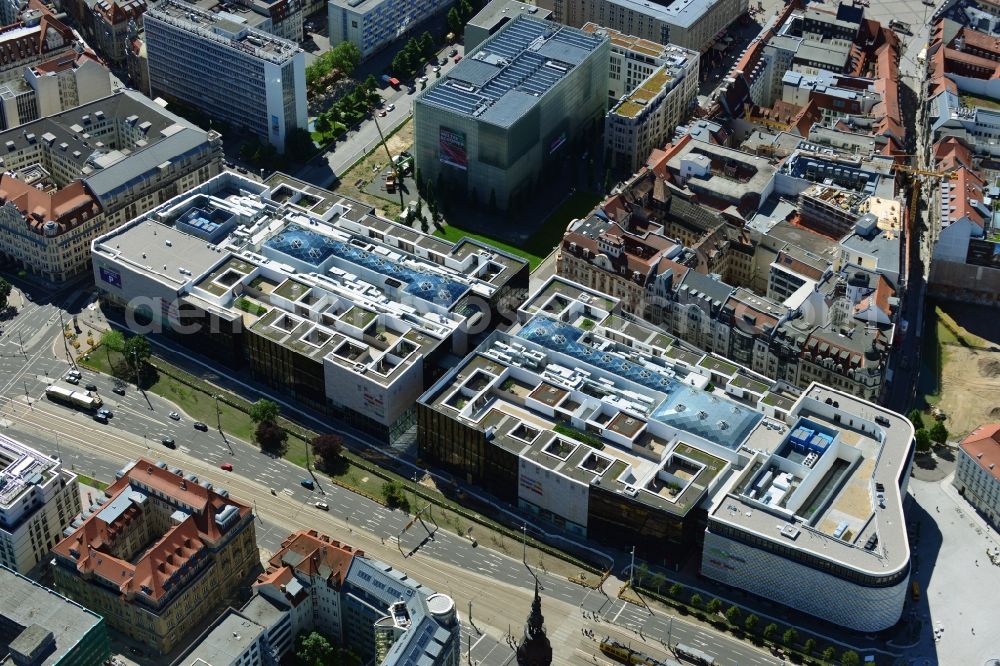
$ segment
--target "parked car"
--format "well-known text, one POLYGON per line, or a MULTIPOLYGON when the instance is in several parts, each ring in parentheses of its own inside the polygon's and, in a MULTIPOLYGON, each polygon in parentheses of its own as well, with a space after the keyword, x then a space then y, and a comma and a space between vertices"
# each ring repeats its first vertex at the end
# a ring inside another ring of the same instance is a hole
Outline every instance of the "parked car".
POLYGON ((233 471, 233 465, 230 463, 224 463, 220 465, 220 468, 225 471, 233 471))
POLYGON ((455 63, 457 63, 462 60, 462 56, 460 55, 455 55, 454 58, 453 57, 455 63))
POLYGON ((394 104, 391 103, 386 106, 386 110, 387 112, 391 112, 395 110, 395 108, 396 108, 394 104))
POLYGON ((170 449, 175 449, 176 445, 174 439, 170 437, 163 437, 160 442, 166 447, 170 449))
POLYGON ((314 490, 315 486, 314 482, 310 479, 303 479, 299 482, 301 486, 310 490, 314 490))
POLYGON ((449 52, 449 57, 453 57, 457 55, 458 55, 458 50, 454 48, 452 48, 449 52))
POLYGON ((439 65, 435 65, 432 69, 432 71, 436 73, 440 72, 441 68, 439 65))
POLYGON ((438 62, 438 65, 442 66, 446 64, 447 62, 447 58, 445 57, 440 57, 437 62, 438 62))
POLYGON ((209 429, 205 423, 196 421, 193 424, 194 429, 204 432, 205 432, 209 429))

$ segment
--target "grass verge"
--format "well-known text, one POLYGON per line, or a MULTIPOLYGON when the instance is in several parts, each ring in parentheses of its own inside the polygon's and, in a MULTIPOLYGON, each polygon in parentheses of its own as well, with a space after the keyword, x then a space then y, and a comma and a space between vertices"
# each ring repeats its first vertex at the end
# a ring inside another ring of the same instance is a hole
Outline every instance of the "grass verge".
POLYGON ((81 474, 77 474, 78 482, 81 484, 103 491, 109 486, 109 484, 81 474))
MULTIPOLYGON (((471 526, 477 523, 487 533, 475 535, 480 539, 489 538, 496 548, 507 554, 517 554, 521 549, 521 535, 467 506, 469 498, 460 498, 462 504, 434 490, 384 468, 379 461, 380 452, 365 449, 366 458, 345 450, 339 463, 323 474, 334 483, 382 504, 386 503, 382 493, 383 483, 391 481, 401 486, 408 505, 414 510, 429 503, 435 505, 433 512, 434 520, 438 525, 466 537, 471 526)), ((154 356, 149 363, 156 371, 146 390, 174 402, 188 415, 211 425, 216 423, 216 402, 212 396, 219 395, 218 406, 224 432, 252 443, 253 423, 246 412, 252 403, 236 395, 225 391, 154 356)), ((568 554, 532 538, 527 538, 529 563, 543 569, 555 558, 564 562, 575 575, 588 571, 595 582, 599 579, 597 569, 568 554)), ((281 417, 278 422, 289 434, 288 445, 283 457, 299 467, 307 468, 307 443, 319 433, 281 417)), ((113 352, 109 354, 99 348, 79 360, 80 364, 93 370, 114 376, 121 365, 121 358, 113 352)))
POLYGON ((552 251, 560 242, 570 221, 584 217, 600 202, 602 196, 596 193, 584 192, 575 192, 549 216, 523 246, 514 246, 494 238, 466 230, 450 223, 442 230, 436 231, 434 235, 453 242, 469 237, 492 245, 497 248, 528 260, 531 270, 535 269, 552 251))

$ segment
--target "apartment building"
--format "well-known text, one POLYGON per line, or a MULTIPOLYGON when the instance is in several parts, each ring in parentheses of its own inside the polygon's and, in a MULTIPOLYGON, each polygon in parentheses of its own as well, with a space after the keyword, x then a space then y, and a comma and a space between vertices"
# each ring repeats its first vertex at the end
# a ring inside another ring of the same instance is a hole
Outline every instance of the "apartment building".
POLYGON ((87 9, 82 16, 77 16, 84 28, 85 33, 99 53, 108 61, 119 67, 124 64, 128 42, 126 38, 131 25, 141 27, 147 6, 146 0, 83 0, 77 5, 87 9))
POLYGON ((952 483, 969 503, 994 527, 1000 526, 1000 460, 1000 424, 983 424, 963 439, 959 446, 958 462, 952 483))
POLYGON ((296 43, 247 26, 247 22, 226 12, 214 13, 179 0, 167 0, 150 9, 144 16, 145 40, 151 92, 198 108, 212 118, 249 131, 284 152, 286 138, 296 129, 307 130, 304 53, 296 43))
POLYGON ((184 654, 173 662, 173 666, 263 666, 275 663, 271 647, 267 640, 266 628, 235 609, 229 607, 192 644, 184 654))
POLYGON ((330 0, 327 4, 329 35, 331 46, 343 42, 351 42, 360 49, 363 59, 367 59, 390 44, 402 38, 412 29, 420 25, 428 18, 447 9, 453 4, 451 0, 355 0, 330 0))
POLYGON ((528 262, 471 239, 450 243, 376 216, 372 207, 277 173, 265 184, 227 172, 173 199, 94 242, 94 281, 108 307, 126 309, 217 361, 250 368, 256 379, 308 406, 392 441, 412 426, 415 417, 413 403, 444 353, 465 354, 469 330, 497 326, 502 312, 515 310, 528 286, 528 262))
POLYGON ((0 253, 15 266, 30 271, 48 282, 64 282, 88 268, 91 240, 219 172, 223 158, 221 136, 195 126, 135 91, 122 90, 108 97, 0 133, 0 141, 7 146, 0 163, 4 172, 0 179, 0 253))
POLYGON ((93 52, 88 49, 80 53, 71 50, 33 66, 24 68, 22 79, 14 79, 0 85, 0 130, 6 130, 41 118, 58 114, 70 109, 110 96, 120 85, 110 72, 97 58, 93 52))
POLYGON ((898 317, 895 289, 899 273, 899 242, 893 231, 879 229, 876 215, 870 214, 839 244, 800 227, 768 225, 748 232, 734 227, 708 211, 663 188, 661 176, 644 169, 588 216, 571 223, 557 252, 556 274, 619 299, 622 311, 644 318, 685 342, 735 361, 761 374, 805 389, 813 380, 870 399, 878 398, 884 381, 887 352, 898 317), (866 289, 848 289, 854 273, 863 268, 887 279, 874 301, 877 279, 866 289), (800 247, 797 242, 814 248, 816 252, 800 247))
POLYGON ((0 434, 0 529, 0 564, 20 573, 28 574, 40 563, 44 563, 49 552, 61 537, 63 531, 80 511, 81 506, 76 474, 63 468, 60 462, 9 437, 0 434))
POLYGON ((252 508, 229 496, 229 492, 182 470, 141 458, 119 471, 117 479, 53 549, 55 557, 54 578, 59 590, 106 618, 110 626, 161 654, 170 653, 192 631, 201 628, 219 603, 235 597, 238 589, 259 565, 252 508))
POLYGON ((545 170, 563 159, 568 147, 583 136, 591 136, 606 112, 606 97, 609 38, 583 32, 521 13, 477 47, 476 51, 418 94, 413 104, 414 157, 425 181, 436 183, 437 191, 451 190, 486 205, 505 209, 530 202, 536 189, 543 186, 545 170))
POLYGON ((21 78, 23 69, 40 63, 56 56, 86 45, 73 30, 42 6, 42 8, 25 8, 15 21, 0 27, 0 51, 4 54, 0 61, 0 84, 21 78))
POLYGON ((699 0, 652 3, 639 0, 598 0, 594 3, 583 0, 541 0, 537 6, 552 11, 552 20, 579 28, 588 23, 594 23, 664 45, 671 44, 702 53, 706 51, 713 45, 720 34, 748 10, 749 0, 699 0))
POLYGON ((774 190, 776 168, 768 159, 702 140, 688 133, 661 151, 654 151, 649 160, 655 171, 667 177, 671 183, 690 195, 698 202, 719 211, 733 208, 746 219, 753 215, 774 190))
POLYGON ((609 74, 609 95, 623 83, 625 92, 617 97, 605 119, 605 151, 610 157, 612 167, 635 172, 653 150, 667 143, 677 126, 684 124, 694 103, 698 88, 699 55, 694 51, 671 45, 660 47, 659 55, 652 59, 641 51, 641 40, 616 35, 611 35, 612 47, 609 74), (660 64, 633 87, 629 87, 636 75, 649 69, 649 59, 660 64))
POLYGON ((5 566, 0 563, 0 624, 3 628, 4 664, 71 664, 81 666, 102 666, 112 657, 106 622, 100 615, 5 566))
POLYGON ((279 661, 293 649, 294 639, 300 632, 318 631, 355 653, 366 663, 387 666, 424 663, 445 666, 458 666, 461 657, 460 626, 454 601, 446 595, 435 592, 385 563, 367 558, 363 552, 314 530, 293 532, 269 561, 266 571, 258 577, 251 600, 238 612, 230 610, 228 622, 247 627, 254 640, 226 641, 220 628, 210 632, 176 666, 192 664, 198 654, 222 653, 220 660, 209 662, 217 665, 267 663, 279 661))

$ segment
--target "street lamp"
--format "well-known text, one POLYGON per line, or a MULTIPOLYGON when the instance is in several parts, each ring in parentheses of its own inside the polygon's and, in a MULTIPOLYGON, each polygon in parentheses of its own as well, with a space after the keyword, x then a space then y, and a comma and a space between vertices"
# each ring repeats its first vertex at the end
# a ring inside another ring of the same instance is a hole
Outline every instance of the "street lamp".
POLYGON ((217 414, 217 426, 219 431, 222 432, 221 419, 221 410, 219 404, 219 395, 214 393, 213 397, 214 397, 217 414))

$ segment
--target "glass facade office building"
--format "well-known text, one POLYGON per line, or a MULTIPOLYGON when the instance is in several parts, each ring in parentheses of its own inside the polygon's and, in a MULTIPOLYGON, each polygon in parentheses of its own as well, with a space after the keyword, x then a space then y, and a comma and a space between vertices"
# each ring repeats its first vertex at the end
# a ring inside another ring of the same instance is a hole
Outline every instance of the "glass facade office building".
POLYGON ((542 184, 546 168, 566 158, 565 153, 576 138, 600 131, 605 110, 610 43, 609 39, 521 14, 480 45, 446 76, 420 94, 414 104, 415 150, 416 165, 426 179, 438 186, 438 191, 453 190, 465 192, 468 198, 503 209, 529 198, 542 184))

